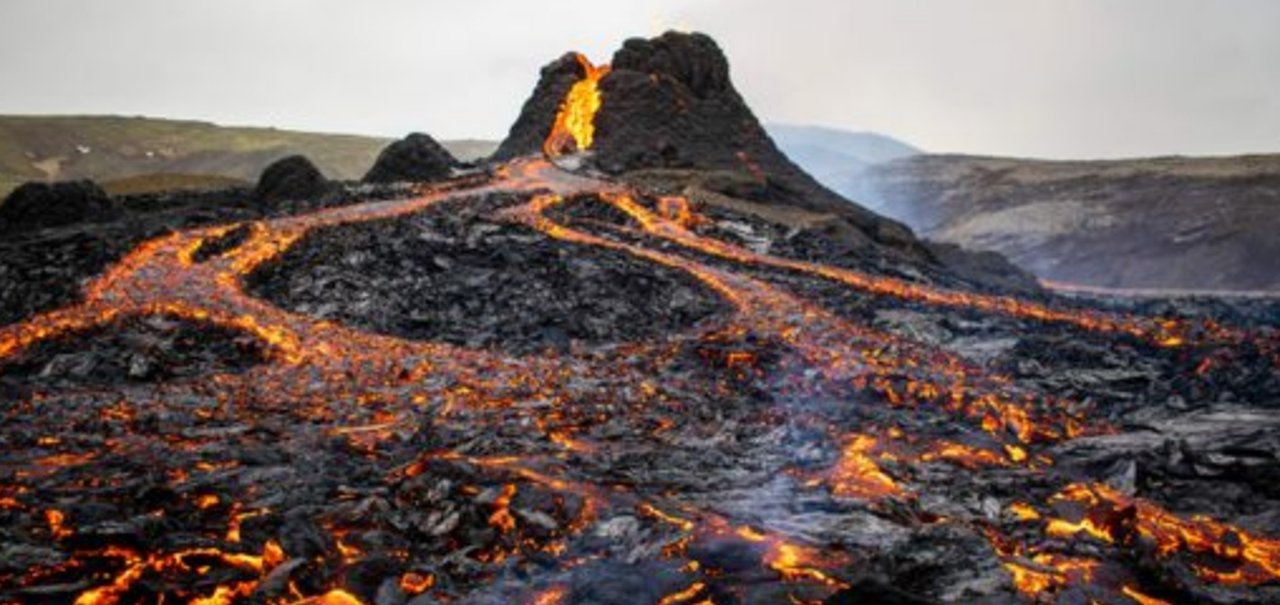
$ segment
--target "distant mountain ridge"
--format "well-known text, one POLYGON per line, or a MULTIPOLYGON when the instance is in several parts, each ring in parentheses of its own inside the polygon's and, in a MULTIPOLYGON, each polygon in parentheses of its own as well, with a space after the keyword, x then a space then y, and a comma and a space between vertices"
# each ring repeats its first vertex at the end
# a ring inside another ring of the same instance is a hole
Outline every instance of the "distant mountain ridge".
POLYGON ((865 169, 859 201, 874 210, 907 223, 923 237, 972 249, 997 251, 1043 279, 1105 288, 1255 291, 1280 291, 1280 202, 1280 154, 1225 157, 1175 157, 1095 161, 1058 161, 954 155, 919 155, 876 165, 865 169))
MULTIPOLYGON (((223 126, 207 122, 118 116, 0 116, 0 196, 29 180, 65 180, 87 178, 107 183, 125 179, 124 189, 131 192, 165 184, 227 183, 227 179, 252 182, 269 163, 288 155, 305 154, 331 179, 358 179, 372 164, 377 155, 393 139, 358 135, 314 133, 266 128, 223 126)), ((456 156, 467 159, 489 154, 495 145, 490 141, 463 140, 441 142, 456 156)))
POLYGON ((811 126, 772 125, 767 128, 781 149, 823 184, 864 207, 904 223, 928 240, 999 253, 1042 279, 1072 285, 1126 290, 1280 292, 1280 239, 1273 235, 1280 231, 1280 154, 1225 157, 1172 157, 1087 161, 1063 161, 925 153, 892 137, 811 126))

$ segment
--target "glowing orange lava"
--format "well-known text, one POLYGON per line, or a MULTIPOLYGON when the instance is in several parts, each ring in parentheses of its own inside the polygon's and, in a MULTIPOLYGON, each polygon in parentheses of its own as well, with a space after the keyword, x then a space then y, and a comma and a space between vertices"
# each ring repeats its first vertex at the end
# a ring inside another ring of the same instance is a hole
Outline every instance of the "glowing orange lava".
POLYGON ((544 142, 543 151, 549 158, 567 153, 585 151, 591 148, 595 134, 595 117, 602 104, 599 82, 609 71, 610 65, 595 66, 583 55, 579 53, 574 55, 584 73, 583 77, 571 87, 563 100, 550 132, 544 142))
MULTIPOLYGON (((560 557, 573 536, 589 529, 614 496, 646 522, 680 538, 662 550, 665 556, 684 556, 687 543, 707 530, 758 543, 770 574, 833 591, 847 585, 838 576, 849 558, 741 526, 710 523, 709 516, 618 486, 595 485, 574 474, 574 464, 597 454, 614 455, 607 440, 582 439, 578 427, 603 420, 574 416, 566 394, 573 383, 596 383, 619 424, 631 422, 635 440, 652 439, 646 446, 665 447, 675 413, 642 423, 630 409, 677 410, 681 385, 655 379, 648 367, 615 363, 619 357, 511 356, 498 352, 373 334, 281 309, 245 293, 244 277, 320 228, 414 214, 447 200, 507 191, 527 197, 493 214, 494 220, 524 225, 557 240, 611 250, 684 272, 726 301, 726 317, 678 336, 689 343, 750 334, 773 338, 821 388, 848 389, 862 406, 944 417, 962 435, 946 439, 909 435, 897 428, 825 426, 823 435, 842 449, 831 468, 804 471, 804 489, 822 487, 837 496, 917 507, 924 464, 1032 472, 1052 464, 1043 446, 1107 428, 1105 423, 1048 394, 1019 389, 1007 378, 944 351, 841 317, 762 277, 754 269, 779 269, 865 293, 1142 338, 1171 347, 1235 335, 1222 328, 1195 332, 1182 323, 1064 308, 1012 298, 939 289, 928 285, 758 253, 699 233, 706 220, 681 196, 648 201, 621 185, 560 171, 544 159, 526 159, 502 166, 493 181, 445 184, 410 199, 362 203, 251 223, 244 243, 212 259, 195 263, 196 251, 236 225, 183 230, 142 244, 86 287, 82 302, 0 328, 0 361, 18 355, 34 345, 127 318, 162 315, 230 328, 266 346, 272 358, 240 375, 156 387, 153 401, 121 401, 102 408, 102 421, 124 423, 171 394, 236 393, 226 406, 246 422, 267 411, 282 411, 354 446, 361 456, 377 456, 376 446, 429 410, 442 421, 483 422, 498 415, 538 437, 536 454, 499 452, 489 456, 433 451, 391 473, 390 481, 414 478, 436 461, 469 464, 490 472, 491 506, 480 520, 508 541, 486 563, 532 551, 560 557), (513 513, 512 502, 529 485, 579 497, 583 507, 551 539, 533 543, 522 534, 527 518, 513 513), (589 195, 635 219, 625 238, 554 221, 550 210, 578 195, 589 195)), ((1180 518, 1149 502, 1094 485, 1072 485, 1049 504, 1074 503, 1086 512, 1065 519, 1023 502, 1007 504, 1007 518, 1027 532, 1043 526, 1048 536, 1123 544, 1137 534, 1152 542, 1162 557, 1186 556, 1195 575, 1209 583, 1255 585, 1280 579, 1280 543, 1203 517, 1180 518)), ((125 549, 75 554, 76 559, 108 559, 114 569, 81 592, 76 605, 114 605, 155 576, 200 575, 210 567, 227 567, 243 580, 204 586, 193 602, 218 605, 244 600, 286 556, 278 543, 266 541, 261 555, 246 554, 241 523, 269 512, 259 501, 187 489, 183 499, 203 516, 226 519, 209 536, 225 545, 149 554, 125 549)), ((1100 562, 1074 555, 1034 551, 993 532, 988 536, 1017 589, 1034 599, 1069 586, 1095 583, 1100 562)), ((61 511, 23 501, 40 476, 112 458, 71 450, 59 439, 45 439, 23 457, 16 487, 0 486, 0 510, 30 510, 54 538, 70 538, 77 531, 61 511)), ((592 147, 600 79, 609 71, 579 58, 586 75, 567 95, 545 147, 548 156, 592 147)), ((735 347, 724 353, 723 366, 743 378, 751 378, 762 357, 735 347)), ((356 596, 325 583, 309 590, 323 593, 298 602, 320 605, 355 605, 356 596)), ((416 595, 437 586, 437 577, 412 571, 396 578, 403 592, 416 595)), ((689 603, 708 594, 707 576, 698 576, 662 602, 689 603)), ((632 357, 674 357, 677 345, 639 343, 619 348, 632 357)), ((165 476, 177 484, 226 468, 208 462, 165 476)), ((347 565, 367 554, 341 537, 345 529, 329 528, 347 565)), ((1112 591, 1144 605, 1161 603, 1133 585, 1115 584, 1112 591)), ((562 602, 568 589, 552 586, 531 601, 545 605, 562 602)), ((687 573, 705 572, 692 560, 687 573)), ((199 447, 174 438, 175 447, 199 447)))
POLYGON ((882 471, 872 456, 872 451, 876 445, 876 439, 868 435, 854 435, 844 447, 841 458, 831 473, 829 479, 834 494, 841 496, 869 499, 877 499, 890 496, 902 496, 906 491, 893 479, 882 471))
POLYGON ((1049 519, 1045 532, 1057 536, 1071 536, 1083 532, 1108 543, 1125 543, 1139 535, 1153 542, 1159 555, 1168 557, 1184 554, 1196 555, 1201 559, 1191 564, 1192 569, 1204 580, 1222 584, 1258 584, 1280 580, 1280 540, 1256 536, 1236 527, 1218 522, 1203 516, 1180 517, 1148 501, 1126 496, 1103 484, 1073 484, 1061 491, 1054 499, 1082 504, 1087 508, 1079 520, 1049 519))

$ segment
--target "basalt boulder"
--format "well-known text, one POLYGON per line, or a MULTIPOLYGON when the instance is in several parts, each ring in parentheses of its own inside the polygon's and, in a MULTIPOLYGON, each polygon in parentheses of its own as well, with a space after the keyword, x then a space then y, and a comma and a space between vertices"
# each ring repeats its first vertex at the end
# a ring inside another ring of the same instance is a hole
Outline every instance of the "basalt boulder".
POLYGON ((278 160, 267 167, 263 172, 254 191, 254 198, 260 202, 270 203, 291 200, 301 200, 325 195, 331 188, 331 184, 309 159, 299 154, 278 160))
POLYGON ((362 180, 371 183, 416 182, 439 180, 448 177, 453 169, 458 166, 458 161, 441 145, 429 135, 421 133, 413 133, 404 138, 391 144, 380 153, 375 163, 362 180))
POLYGON ((88 180, 51 183, 30 182, 21 186, 10 194, 0 206, 0 231, 8 232, 23 229, 38 229, 62 226, 84 221, 100 221, 112 218, 116 213, 116 209, 110 197, 98 185, 88 180))

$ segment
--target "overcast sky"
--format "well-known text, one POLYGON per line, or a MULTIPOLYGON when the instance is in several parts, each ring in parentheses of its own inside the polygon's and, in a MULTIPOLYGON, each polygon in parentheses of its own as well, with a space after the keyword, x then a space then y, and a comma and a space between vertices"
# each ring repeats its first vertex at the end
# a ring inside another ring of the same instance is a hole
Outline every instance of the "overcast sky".
POLYGON ((725 0, 632 2, 620 0, 0 0, 0 113, 108 113, 205 119, 223 123, 398 136, 419 129, 441 138, 501 138, 546 62, 573 48, 604 62, 623 39, 673 28, 711 33, 729 54, 734 82, 763 121, 827 125, 890 134, 929 150, 1050 157, 1104 157, 1280 151, 1280 0, 725 0))

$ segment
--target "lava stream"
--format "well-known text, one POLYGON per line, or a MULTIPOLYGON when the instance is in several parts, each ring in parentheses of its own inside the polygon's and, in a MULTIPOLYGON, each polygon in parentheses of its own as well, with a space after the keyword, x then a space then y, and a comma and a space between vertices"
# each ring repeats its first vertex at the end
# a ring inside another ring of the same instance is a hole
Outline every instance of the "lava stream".
MULTIPOLYGON (((619 501, 691 539, 704 533, 767 545, 764 564, 786 582, 815 585, 832 593, 849 585, 831 571, 847 565, 846 558, 741 526, 734 530, 711 511, 685 519, 666 513, 641 494, 575 480, 554 456, 595 455, 603 445, 576 440, 564 404, 573 379, 590 378, 605 387, 647 384, 646 370, 600 357, 547 355, 516 357, 497 352, 372 334, 281 309, 245 293, 244 277, 282 254, 318 228, 409 215, 445 202, 500 192, 526 193, 529 201, 500 211, 492 218, 522 224, 560 241, 616 251, 687 273, 733 306, 730 316, 687 337, 692 340, 751 334, 778 339, 796 364, 815 375, 798 386, 774 384, 777 394, 805 398, 814 384, 838 385, 884 406, 959 417, 994 444, 986 448, 887 430, 839 435, 844 449, 831 469, 802 487, 828 490, 834 498, 863 501, 912 500, 914 488, 882 467, 946 463, 966 469, 1018 467, 1032 473, 1051 463, 1037 448, 1106 426, 1070 410, 1052 396, 1025 391, 946 352, 844 319, 765 280, 695 259, 690 251, 741 264, 783 269, 831 280, 854 289, 932 305, 943 305, 1140 337, 1172 347, 1190 339, 1185 326, 1147 319, 1059 309, 1011 298, 948 291, 848 270, 754 253, 693 232, 698 218, 682 200, 661 213, 648 210, 625 186, 562 172, 544 160, 524 160, 501 167, 492 183, 426 191, 413 199, 365 203, 247 224, 247 240, 221 255, 197 263, 198 250, 240 226, 231 225, 184 231, 145 242, 88 285, 81 303, 0 328, 0 360, 14 358, 38 344, 134 316, 165 315, 221 326, 251 336, 268 347, 273 359, 238 377, 220 377, 214 386, 242 389, 255 414, 275 409, 329 425, 333 435, 369 446, 430 404, 441 422, 497 417, 525 419, 546 438, 542 455, 478 456, 449 451, 426 456, 387 479, 408 482, 434 463, 468 464, 502 474, 486 519, 493 531, 513 535, 522 528, 511 504, 529 484, 582 498, 583 510, 552 540, 484 554, 490 564, 527 551, 559 556, 572 538, 619 501), (679 246, 656 247, 585 231, 549 218, 548 213, 572 196, 593 196, 634 218, 646 234, 679 246), (551 402, 548 409, 525 409, 517 404, 535 396, 551 402)), ((1280 549, 1274 541, 1202 518, 1182 519, 1154 505, 1093 486, 1073 486, 1058 497, 1087 505, 1088 514, 1078 519, 1051 519, 1043 531, 1058 536, 1090 535, 1114 544, 1134 532, 1154 540, 1162 556, 1205 555, 1221 565, 1195 567, 1202 580, 1220 584, 1255 584, 1280 579, 1280 549), (1105 523, 1117 509, 1136 509, 1136 520, 1126 524, 1105 523)), ((83 591, 77 603, 112 604, 150 576, 193 571, 201 557, 257 577, 270 571, 285 554, 271 542, 260 556, 203 548, 166 554, 117 551, 124 568, 106 583, 83 591)), ((1094 581, 1095 562, 1046 553, 1030 553, 993 533, 991 540, 1019 587, 1031 596, 1094 581)), ((586 76, 570 91, 548 142, 548 155, 592 146, 594 112, 600 108, 598 83, 609 67, 595 68, 580 57, 586 76)), ((252 592, 258 580, 248 577, 239 584, 224 584, 193 602, 231 602, 252 592)), ((618 403, 637 406, 676 405, 659 394, 680 384, 642 387, 618 403)), ((43 513, 55 540, 75 538, 75 520, 55 511, 43 513)), ((691 581, 666 598, 680 604, 704 595, 711 577, 691 581)), ((426 594, 438 588, 433 576, 405 575, 401 586, 426 594)), ((246 511, 234 502, 226 541, 238 544, 246 511)), ((346 604, 359 601, 335 587, 305 602, 346 604)), ((202 389, 199 382, 157 388, 156 397, 202 389)), ((54 468, 93 463, 90 458, 42 459, 54 468)), ((537 596, 537 602, 558 603, 567 593, 555 586, 537 596)), ((4 506, 22 507, 26 492, 2 493, 4 506)), ((728 366, 751 366, 750 352, 726 356, 728 366)), ((1147 596, 1127 584, 1115 591, 1138 603, 1147 596)), ((223 501, 195 498, 198 509, 216 511, 223 501)), ((631 350, 654 354, 662 345, 638 343, 631 350)), ((1029 505, 1021 513, 1037 523, 1045 516, 1029 505)))

